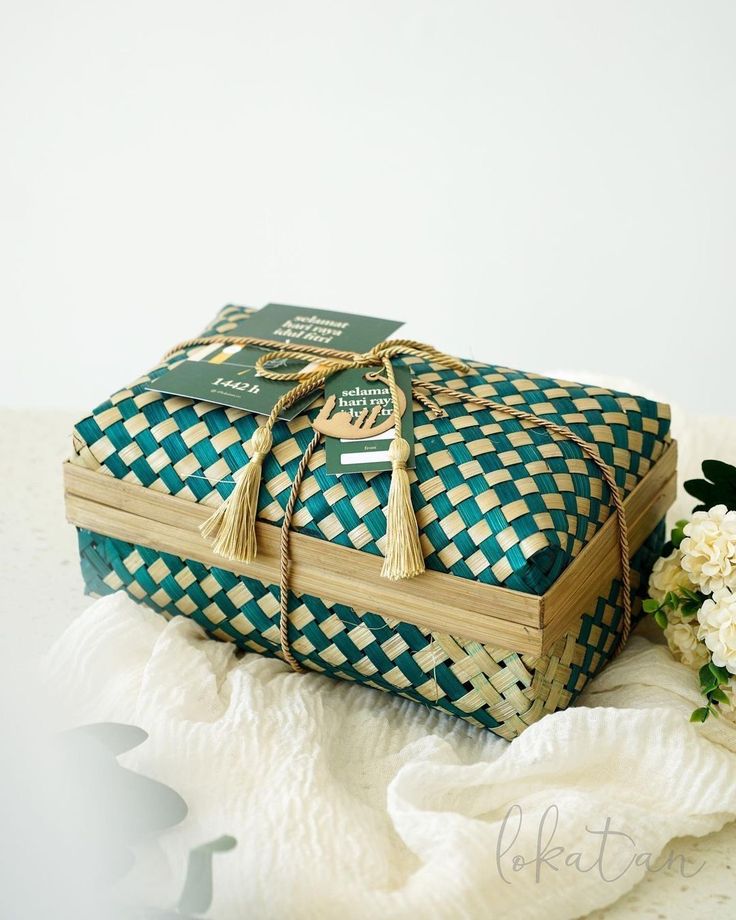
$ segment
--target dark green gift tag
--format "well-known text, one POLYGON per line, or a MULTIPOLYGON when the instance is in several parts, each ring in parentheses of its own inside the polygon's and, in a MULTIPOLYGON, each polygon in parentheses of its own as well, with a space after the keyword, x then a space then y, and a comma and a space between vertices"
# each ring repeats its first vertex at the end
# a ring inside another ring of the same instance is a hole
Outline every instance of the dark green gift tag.
MULTIPOLYGON (((389 388, 385 378, 367 379, 369 373, 382 373, 358 367, 339 372, 330 378, 325 385, 326 404, 312 424, 325 434, 326 468, 328 472, 336 474, 390 470, 389 447, 394 436, 393 411, 389 388)), ((414 444, 411 375, 407 368, 397 367, 395 371, 396 381, 403 397, 402 436, 410 445, 409 467, 414 467, 414 444)))
POLYGON ((300 344, 311 345, 344 351, 365 352, 397 330, 404 323, 375 317, 314 308, 270 303, 236 324, 232 334, 300 344))
MULTIPOLYGON (((226 345, 214 343, 193 349, 187 359, 151 382, 148 388, 155 391, 223 405, 262 415, 268 415, 278 399, 294 386, 294 382, 270 380, 255 374, 255 363, 264 350, 253 346, 226 345)), ((236 323, 230 334, 243 337, 260 338, 359 352, 368 350, 396 330, 402 323, 377 318, 317 309, 274 304, 270 304, 236 323)), ((317 393, 301 400, 281 413, 280 418, 291 420, 306 409, 316 397, 317 393)), ((291 370, 306 370, 304 360, 294 360, 291 370)), ((283 361, 280 369, 289 368, 290 362, 283 361)))
MULTIPOLYGON (((206 346, 191 353, 191 359, 183 361, 150 383, 148 388, 163 393, 181 396, 244 410, 254 414, 268 415, 278 399, 294 386, 294 382, 276 381, 255 375, 255 361, 263 354, 263 350, 255 347, 225 346, 218 344, 206 346)), ((317 391, 286 409, 280 414, 281 418, 291 420, 306 409, 317 396, 317 391)), ((295 371, 305 367, 302 360, 294 364, 295 371)))

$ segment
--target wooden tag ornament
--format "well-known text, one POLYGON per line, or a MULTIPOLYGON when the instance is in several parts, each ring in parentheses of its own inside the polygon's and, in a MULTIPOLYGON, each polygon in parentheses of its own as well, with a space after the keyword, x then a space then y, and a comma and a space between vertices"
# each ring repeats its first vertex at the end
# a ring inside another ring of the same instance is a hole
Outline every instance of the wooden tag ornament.
MULTIPOLYGON (((358 415, 354 416, 348 411, 340 411, 332 416, 336 403, 336 395, 329 396, 312 423, 313 428, 326 436, 344 440, 354 440, 370 438, 391 430, 395 425, 395 419, 393 413, 387 418, 377 424, 377 420, 384 406, 376 405, 369 411, 364 408, 358 415)), ((399 414, 403 416, 406 409, 406 399, 402 390, 397 388, 399 414)), ((379 375, 372 378, 388 386, 388 381, 379 375)))

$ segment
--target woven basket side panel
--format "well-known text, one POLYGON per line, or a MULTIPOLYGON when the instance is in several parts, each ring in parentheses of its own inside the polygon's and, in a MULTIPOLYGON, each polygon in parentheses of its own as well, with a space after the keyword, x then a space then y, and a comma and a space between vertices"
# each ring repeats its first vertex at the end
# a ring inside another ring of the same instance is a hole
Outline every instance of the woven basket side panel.
MULTIPOLYGON (((596 466, 572 443, 553 439, 546 431, 486 409, 470 411, 465 403, 440 399, 449 417, 436 419, 422 405, 413 405, 417 468, 410 472, 412 503, 417 515, 427 567, 456 576, 536 594, 544 593, 610 515, 609 496, 596 466)), ((111 397, 75 426, 75 462, 119 479, 214 508, 232 492, 235 474, 247 464, 252 434, 263 419, 237 410, 157 393, 147 386, 182 356, 157 367, 111 397)), ((417 379, 432 381, 508 404, 572 428, 582 438, 597 445, 604 460, 613 467, 622 493, 628 494, 656 462, 669 438, 669 409, 662 404, 599 387, 564 382, 472 361, 472 374, 461 378, 437 365, 406 359, 417 379)), ((384 548, 390 473, 336 477, 326 472, 324 448, 317 448, 305 477, 293 519, 293 530, 380 556, 384 548)), ((264 464, 258 516, 263 521, 280 524, 297 466, 313 434, 310 421, 323 401, 320 397, 309 412, 274 427, 274 448, 264 464)), ((233 307, 223 312, 211 331, 230 333, 249 311, 233 307)))
MULTIPOLYGON (((289 633, 292 651, 305 667, 337 678, 355 681, 429 705, 510 739, 547 712, 566 707, 611 657, 621 620, 620 584, 616 579, 607 595, 582 617, 579 627, 563 636, 548 655, 539 657, 488 646, 337 604, 330 606, 312 595, 291 596, 289 633)), ((265 655, 280 655, 278 588, 226 571, 80 529, 79 538, 83 574, 88 592, 99 596, 123 589, 132 597, 159 610, 164 616, 188 615, 213 637, 265 655)), ((631 561, 635 596, 663 544, 665 528, 661 524, 631 561)))

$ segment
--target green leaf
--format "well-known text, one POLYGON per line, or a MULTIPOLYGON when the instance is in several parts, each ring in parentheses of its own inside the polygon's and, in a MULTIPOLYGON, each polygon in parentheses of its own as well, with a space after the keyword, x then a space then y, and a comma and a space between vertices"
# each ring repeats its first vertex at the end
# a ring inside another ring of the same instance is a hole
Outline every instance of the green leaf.
POLYGON ((676 548, 678 549, 684 537, 684 527, 687 525, 688 521, 684 519, 677 521, 671 535, 671 541, 676 548))
POLYGON ((719 688, 717 688, 708 693, 711 701, 728 705, 730 702, 729 698, 724 691, 719 688))
POLYGON ((706 597, 698 592, 688 588, 682 588, 682 594, 691 601, 697 603, 699 607, 703 602, 706 597))
POLYGON ((708 500, 713 492, 716 488, 714 484, 702 479, 692 479, 684 482, 684 487, 687 492, 694 497, 704 502, 708 500))
POLYGON ((719 684, 727 684, 731 676, 729 671, 724 667, 720 667, 716 665, 711 661, 708 666, 713 675, 717 678, 719 684))
POLYGON ((654 614, 655 621, 660 628, 664 630, 668 626, 668 621, 666 616, 664 612, 658 609, 654 614))
POLYGON ((708 693, 718 687, 718 677, 711 671, 710 666, 707 664, 700 668, 699 673, 701 692, 708 693))
POLYGON ((724 504, 731 510, 736 509, 736 467, 718 460, 705 460, 702 464, 703 473, 708 478, 688 480, 684 484, 685 490, 702 503, 694 510, 706 510, 718 504, 724 504))
POLYGON ((691 715, 690 718, 690 722, 698 723, 702 723, 706 721, 710 712, 709 708, 705 707, 696 709, 691 715))
POLYGON ((713 459, 709 459, 702 462, 702 470, 705 477, 715 483, 728 483, 732 484, 736 483, 736 467, 728 463, 713 459))
POLYGON ((642 606, 643 610, 647 613, 651 614, 656 612, 659 608, 659 604, 655 599, 648 598, 643 601, 642 606))

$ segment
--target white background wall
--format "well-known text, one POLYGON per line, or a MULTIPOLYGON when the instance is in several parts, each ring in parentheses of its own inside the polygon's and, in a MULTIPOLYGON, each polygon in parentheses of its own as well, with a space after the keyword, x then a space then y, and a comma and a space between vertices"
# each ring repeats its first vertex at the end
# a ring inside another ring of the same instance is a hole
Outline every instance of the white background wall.
POLYGON ((88 407, 144 369, 171 343, 198 331, 222 303, 278 301, 407 318, 407 333, 464 355, 535 370, 574 368, 635 379, 675 401, 734 414, 736 199, 736 5, 729 2, 493 2, 406 0, 383 2, 202 2, 158 0, 36 2, 0 0, 0 184, 0 291, 4 347, 0 404, 88 407))

